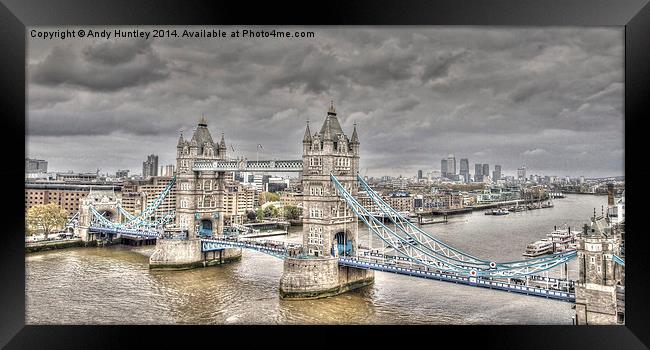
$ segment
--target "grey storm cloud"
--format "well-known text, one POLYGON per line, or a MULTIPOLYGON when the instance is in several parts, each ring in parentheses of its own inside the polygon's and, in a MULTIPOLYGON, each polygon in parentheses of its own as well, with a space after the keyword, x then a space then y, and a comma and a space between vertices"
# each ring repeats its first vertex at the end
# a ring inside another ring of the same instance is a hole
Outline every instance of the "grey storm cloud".
POLYGON ((458 53, 447 52, 441 55, 433 58, 426 66, 424 72, 421 76, 422 81, 427 81, 433 79, 447 76, 449 73, 450 67, 456 62, 462 59, 468 55, 467 51, 462 51, 458 53))
POLYGON ((411 175, 419 169, 429 171, 440 168, 440 159, 452 153, 473 163, 501 164, 506 174, 524 164, 533 172, 560 172, 555 175, 623 174, 623 77, 623 31, 619 28, 365 27, 343 28, 290 28, 315 31, 315 39, 163 39, 77 40, 54 41, 29 38, 28 63, 28 155, 52 159, 51 168, 83 170, 129 168, 137 172, 147 153, 158 153, 161 164, 174 162, 175 144, 181 127, 187 136, 203 113, 215 138, 224 132, 231 156, 299 158, 306 120, 319 129, 330 101, 334 100, 344 132, 350 133, 355 122, 361 139, 361 167, 371 175, 411 175), (131 148, 129 155, 106 162, 94 156, 98 152, 118 153, 131 148), (255 145, 265 146, 261 155, 255 145))
POLYGON ((132 40, 117 42, 106 42, 93 46, 88 46, 83 49, 82 54, 88 61, 97 62, 106 65, 114 65, 126 63, 132 61, 138 54, 145 54, 149 51, 151 42, 144 39, 136 39, 132 40))
POLYGON ((134 43, 103 43, 96 46, 86 46, 81 53, 64 47, 55 46, 46 58, 28 69, 32 74, 31 78, 34 83, 47 86, 69 85, 86 88, 91 91, 114 91, 129 87, 140 86, 169 77, 169 72, 164 61, 150 49, 149 45, 145 40, 134 43))

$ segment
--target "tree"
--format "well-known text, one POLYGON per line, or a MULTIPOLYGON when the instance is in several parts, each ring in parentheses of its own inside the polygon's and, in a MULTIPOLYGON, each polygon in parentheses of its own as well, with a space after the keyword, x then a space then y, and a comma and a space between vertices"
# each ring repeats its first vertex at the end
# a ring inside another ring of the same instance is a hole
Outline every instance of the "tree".
POLYGON ((264 210, 263 212, 265 217, 277 217, 279 214, 279 209, 273 205, 268 205, 264 210))
POLYGON ((256 219, 257 217, 257 215, 255 211, 247 211, 246 214, 248 220, 251 221, 256 219))
POLYGON ((269 192, 261 192, 258 197, 260 205, 269 202, 279 201, 280 200, 280 196, 278 194, 269 192))
POLYGON ((256 217, 258 221, 262 221, 264 218, 264 211, 261 207, 257 209, 256 213, 256 217))
POLYGON ((283 208, 284 213, 284 217, 288 220, 297 220, 299 217, 301 213, 301 209, 296 206, 292 205, 288 205, 283 208))
POLYGON ((68 215, 67 211, 61 208, 57 205, 53 203, 45 205, 36 205, 30 208, 27 213, 26 222, 34 229, 42 230, 46 240, 51 232, 58 229, 62 229, 66 223, 68 215))

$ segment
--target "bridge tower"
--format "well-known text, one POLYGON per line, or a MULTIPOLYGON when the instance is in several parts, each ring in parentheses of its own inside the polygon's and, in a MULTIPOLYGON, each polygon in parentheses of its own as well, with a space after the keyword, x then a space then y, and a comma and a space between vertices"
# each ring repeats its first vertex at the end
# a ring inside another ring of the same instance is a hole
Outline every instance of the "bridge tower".
POLYGON ((221 232, 223 228, 223 218, 222 213, 225 173, 213 171, 194 171, 193 167, 196 160, 223 160, 226 156, 226 146, 223 134, 219 143, 214 142, 207 126, 207 120, 202 116, 190 140, 184 140, 182 132, 177 143, 176 216, 176 224, 182 229, 187 230, 190 238, 195 238, 201 235, 221 232))
POLYGON ((224 160, 226 156, 226 147, 223 132, 219 143, 214 142, 209 130, 206 118, 202 116, 190 140, 184 140, 182 132, 177 143, 176 190, 176 215, 175 222, 179 228, 188 232, 188 240, 158 239, 156 243, 156 249, 150 257, 149 265, 151 269, 170 269, 175 270, 209 266, 239 259, 241 255, 241 248, 229 248, 219 252, 202 252, 200 236, 219 234, 223 231, 223 203, 225 172, 209 170, 194 171, 194 164, 198 161, 207 161, 224 160))
POLYGON ((334 257, 341 255, 352 255, 356 254, 358 239, 356 230, 357 218, 337 194, 334 184, 330 180, 330 174, 334 174, 345 187, 355 196, 359 190, 356 178, 359 168, 359 142, 355 124, 351 139, 346 136, 341 127, 332 103, 320 131, 311 135, 308 124, 303 141, 303 170, 302 174, 303 196, 303 245, 307 254, 315 256, 334 257))
POLYGON ((303 251, 300 257, 286 259, 280 286, 280 294, 282 298, 302 299, 323 297, 336 294, 374 282, 374 275, 372 271, 338 266, 338 257, 356 255, 358 245, 357 218, 338 195, 334 185, 330 180, 330 174, 335 175, 343 185, 354 195, 358 192, 357 176, 359 168, 359 141, 355 124, 350 138, 343 132, 332 101, 320 130, 312 134, 308 122, 303 139, 303 167, 302 176, 303 198, 303 251))
POLYGON ((113 190, 93 190, 91 189, 87 197, 80 200, 79 217, 79 222, 75 229, 75 234, 80 236, 83 241, 91 241, 97 238, 95 234, 89 230, 92 222, 93 216, 90 208, 93 207, 100 213, 109 220, 113 222, 121 222, 122 220, 121 213, 118 208, 121 203, 121 199, 117 196, 113 190))
POLYGON ((620 246, 623 228, 619 225, 609 225, 608 218, 604 216, 599 217, 593 216, 591 226, 585 225, 579 241, 578 255, 579 273, 579 278, 576 284, 576 324, 581 325, 616 324, 624 324, 624 267, 615 263, 613 255, 620 255, 620 246))

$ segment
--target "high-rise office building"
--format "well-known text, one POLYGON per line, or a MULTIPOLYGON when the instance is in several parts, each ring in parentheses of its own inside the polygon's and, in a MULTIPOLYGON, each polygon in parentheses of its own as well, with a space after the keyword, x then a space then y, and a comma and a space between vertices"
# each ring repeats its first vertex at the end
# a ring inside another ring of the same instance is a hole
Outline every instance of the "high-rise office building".
POLYGON ((520 180, 525 180, 526 178, 526 168, 525 166, 521 166, 523 167, 517 169, 517 178, 520 180))
POLYGON ((501 165, 495 165, 493 173, 493 180, 495 181, 501 179, 501 165))
POLYGON ((147 161, 143 162, 143 169, 142 174, 143 178, 147 178, 153 176, 158 176, 158 156, 152 154, 147 157, 147 161))
POLYGON ((421 180, 423 177, 423 172, 422 170, 418 170, 417 177, 418 180, 421 180))
POLYGON ((461 159, 460 160, 460 165, 459 172, 464 182, 468 182, 469 180, 469 162, 467 158, 463 158, 461 159))
POLYGON ((482 173, 484 177, 489 177, 490 174, 489 169, 489 163, 488 165, 487 163, 482 165, 482 173))
POLYGON ((47 165, 48 165, 47 161, 43 160, 35 159, 25 158, 25 173, 47 173, 47 165))
POLYGON ((448 175, 453 175, 457 174, 456 164, 456 160, 454 155, 452 154, 450 154, 447 159, 447 169, 448 177, 451 177, 448 175))
POLYGON ((162 173, 162 176, 173 176, 175 171, 175 165, 171 164, 164 166, 162 173))
POLYGON ((483 165, 479 163, 475 163, 475 168, 474 181, 477 182, 482 182, 483 180, 483 165))
POLYGON ((448 163, 447 159, 442 159, 441 162, 441 177, 447 177, 448 169, 448 163))
POLYGON ((119 179, 121 179, 128 178, 129 174, 129 170, 127 169, 123 169, 125 170, 117 170, 116 173, 115 177, 119 179))

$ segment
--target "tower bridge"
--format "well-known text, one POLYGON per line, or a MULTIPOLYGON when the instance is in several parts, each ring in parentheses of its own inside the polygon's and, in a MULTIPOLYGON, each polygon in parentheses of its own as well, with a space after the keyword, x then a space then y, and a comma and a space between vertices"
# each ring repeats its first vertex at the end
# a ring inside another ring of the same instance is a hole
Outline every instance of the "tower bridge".
MULTIPOLYGON (((238 259, 242 249, 250 249, 284 259, 284 270, 280 283, 280 297, 290 299, 307 299, 334 295, 373 283, 375 271, 388 272, 574 302, 573 280, 555 280, 556 289, 552 289, 550 279, 540 275, 584 254, 574 250, 532 259, 503 262, 481 259, 448 245, 417 226, 385 202, 359 175, 359 156, 360 144, 355 124, 350 138, 343 131, 332 103, 320 130, 312 133, 308 122, 304 134, 302 160, 227 160, 224 133, 219 142, 214 142, 203 116, 189 141, 180 135, 177 144, 177 171, 172 180, 151 205, 136 217, 121 209, 121 201, 109 193, 94 193, 82 202, 77 229, 85 240, 106 237, 139 237, 157 240, 156 249, 150 259, 150 267, 172 269, 206 266, 238 259), (223 236, 223 198, 226 173, 234 171, 257 172, 297 172, 301 173, 303 192, 303 232, 301 245, 223 236), (383 244, 383 249, 365 250, 360 248, 358 233, 352 230, 360 220, 368 227, 371 235, 379 238, 383 244), (150 216, 174 187, 176 194, 176 208, 164 217, 153 221, 150 216), (356 199, 360 187, 369 195, 383 217, 389 219, 390 227, 378 219, 356 199), (170 237, 169 230, 182 234, 170 237)), ((618 266, 624 266, 624 257, 611 253, 609 260, 618 266)))

